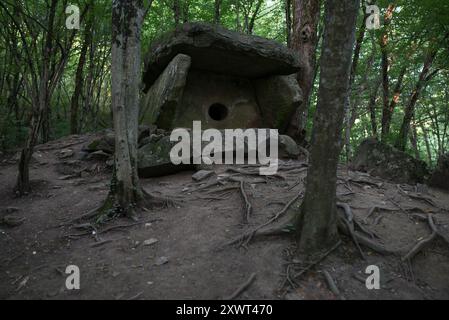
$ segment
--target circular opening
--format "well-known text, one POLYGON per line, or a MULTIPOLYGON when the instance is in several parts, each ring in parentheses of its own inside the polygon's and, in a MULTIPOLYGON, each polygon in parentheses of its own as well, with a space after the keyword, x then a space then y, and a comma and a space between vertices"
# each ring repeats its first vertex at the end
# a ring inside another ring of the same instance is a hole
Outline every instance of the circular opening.
POLYGON ((212 119, 216 121, 221 121, 225 119, 228 115, 228 108, 224 105, 219 103, 215 103, 209 107, 209 109, 208 113, 211 118, 212 119))

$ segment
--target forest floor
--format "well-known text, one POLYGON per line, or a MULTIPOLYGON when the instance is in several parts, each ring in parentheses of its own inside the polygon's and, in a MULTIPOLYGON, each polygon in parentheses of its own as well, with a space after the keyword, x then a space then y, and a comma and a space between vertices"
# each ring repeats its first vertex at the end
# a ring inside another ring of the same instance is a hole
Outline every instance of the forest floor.
MULTIPOLYGON (((248 224, 244 223, 244 201, 237 181, 197 190, 204 182, 193 182, 191 171, 158 178, 141 180, 147 191, 177 200, 174 206, 159 210, 141 211, 139 223, 123 218, 103 225, 95 232, 76 229, 71 220, 99 206, 107 195, 110 171, 101 160, 79 161, 75 156, 94 135, 67 137, 36 148, 31 170, 34 192, 18 199, 12 191, 15 183, 17 168, 15 159, 0 159, 0 217, 24 218, 23 223, 15 227, 0 225, 0 299, 222 299, 230 296, 255 273, 255 280, 236 298, 248 299, 449 299, 449 245, 443 239, 449 239, 449 194, 429 188, 425 197, 415 197, 415 186, 398 185, 340 167, 338 185, 339 201, 349 204, 356 218, 372 231, 387 248, 397 250, 398 254, 380 255, 361 245, 367 257, 364 261, 351 240, 342 235, 343 243, 320 263, 294 281, 294 239, 277 237, 255 239, 245 247, 223 244, 270 219, 305 188, 302 179, 307 175, 300 160, 286 162, 290 170, 281 170, 278 176, 262 181, 260 177, 238 175, 249 182, 243 185, 253 209, 248 224), (434 212, 433 216, 442 236, 431 243, 407 263, 400 259, 419 241, 429 236, 431 231, 425 217, 428 212, 434 212), (67 265, 78 265, 81 273, 81 290, 68 291, 65 286, 67 265), (381 274, 380 290, 367 290, 365 269, 369 265, 379 266, 381 274), (329 288, 323 270, 330 274, 341 293, 337 297, 329 288), (365 219, 373 206, 383 207, 365 219), (294 289, 288 281, 296 282, 294 289)), ((229 175, 228 167, 220 166, 215 169, 221 177, 229 175)))

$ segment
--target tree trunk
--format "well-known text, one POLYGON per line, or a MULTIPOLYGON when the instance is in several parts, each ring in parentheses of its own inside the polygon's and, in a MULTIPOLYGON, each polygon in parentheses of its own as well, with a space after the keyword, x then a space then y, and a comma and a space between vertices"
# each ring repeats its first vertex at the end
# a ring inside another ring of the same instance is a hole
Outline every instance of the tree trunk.
POLYGON ((301 64, 301 70, 298 74, 298 82, 303 94, 303 102, 300 107, 296 110, 295 114, 292 118, 286 133, 302 144, 305 138, 308 113, 313 84, 315 70, 316 52, 316 48, 318 41, 317 32, 317 28, 320 16, 320 0, 294 0, 293 5, 293 31, 291 48, 298 52, 301 64))
POLYGON ((292 25, 292 17, 291 13, 292 5, 292 0, 284 0, 285 9, 286 27, 286 35, 287 45, 290 49, 291 47, 292 25))
POLYGON ((127 1, 113 0, 112 23, 112 59, 111 63, 112 81, 112 99, 113 119, 115 135, 115 163, 109 199, 113 199, 114 206, 126 214, 134 214, 133 209, 140 200, 141 195, 139 185, 137 169, 137 150, 139 94, 141 58, 141 28, 143 20, 143 6, 141 0, 131 0, 127 1))
MULTIPOLYGON (((42 64, 38 92, 33 93, 33 107, 29 133, 24 147, 21 152, 18 167, 18 175, 15 190, 20 196, 30 192, 31 188, 29 176, 29 164, 31 160, 35 145, 37 141, 42 122, 46 120, 48 125, 49 108, 48 103, 49 93, 49 77, 50 59, 53 49, 53 28, 56 12, 56 8, 58 0, 52 0, 50 8, 49 17, 44 46, 43 51, 42 64)), ((43 139, 45 142, 48 137, 49 132, 44 130, 43 139)), ((48 126, 46 130, 50 130, 48 126)))
POLYGON ((297 233, 299 253, 311 256, 321 253, 334 246, 338 238, 336 208, 336 178, 338 161, 341 150, 341 135, 344 113, 344 104, 348 93, 351 64, 351 57, 355 40, 355 27, 359 5, 359 0, 347 0, 343 1, 326 1, 325 27, 320 66, 320 81, 317 107, 312 135, 312 144, 310 156, 310 165, 307 177, 306 191, 302 207, 302 217, 297 222, 297 233))
POLYGON ((181 16, 181 9, 180 0, 174 0, 173 5, 173 15, 175 26, 176 27, 180 24, 181 16))
POLYGON ((380 77, 379 79, 375 84, 368 103, 368 109, 370 116, 371 128, 372 132, 372 136, 378 138, 378 133, 376 115, 376 103, 379 90, 382 80, 380 77))
POLYGON ((221 11, 221 6, 222 0, 215 0, 214 7, 214 23, 218 25, 219 23, 220 25, 221 11))
MULTIPOLYGON (((352 90, 355 81, 356 73, 360 56, 360 53, 365 36, 366 28, 366 22, 370 15, 365 13, 357 36, 356 41, 351 68, 349 87, 348 91, 349 90, 345 104, 345 118, 344 122, 345 126, 345 143, 346 159, 349 163, 351 156, 352 150, 350 141, 351 139, 351 130, 356 117, 356 109, 358 103, 353 103, 351 107, 352 90)), ((368 67, 371 68, 372 67, 373 57, 369 57, 368 67)), ((365 73, 362 83, 363 85, 367 80, 367 73, 365 73)), ((365 89, 359 88, 359 93, 365 89)))
POLYGON ((84 41, 80 52, 78 64, 76 73, 75 82, 75 89, 71 101, 71 109, 70 116, 71 130, 71 134, 79 134, 79 122, 78 118, 79 112, 79 100, 83 86, 83 72, 86 61, 87 52, 91 42, 92 32, 91 27, 91 20, 87 26, 86 25, 84 36, 84 41))
POLYGON ((400 150, 405 151, 410 127, 410 123, 414 116, 415 106, 418 99, 421 91, 424 86, 429 79, 428 77, 430 68, 436 56, 437 51, 433 51, 429 54, 428 54, 425 60, 423 68, 419 76, 419 78, 413 91, 409 101, 405 109, 404 117, 402 123, 399 135, 396 141, 395 146, 400 150))
POLYGON ((382 139, 386 139, 390 132, 390 129, 392 117, 396 106, 400 99, 400 97, 402 90, 402 86, 403 80, 407 69, 408 68, 404 66, 401 70, 394 90, 393 92, 393 96, 389 105, 389 107, 387 111, 383 113, 383 117, 382 130, 384 138, 382 139))
POLYGON ((389 109, 389 68, 388 47, 387 49, 388 41, 388 33, 389 29, 388 26, 390 25, 395 5, 391 3, 388 7, 384 17, 384 29, 381 35, 380 41, 381 55, 382 82, 383 103, 381 140, 385 142, 387 138, 388 134, 386 123, 388 117, 389 109))

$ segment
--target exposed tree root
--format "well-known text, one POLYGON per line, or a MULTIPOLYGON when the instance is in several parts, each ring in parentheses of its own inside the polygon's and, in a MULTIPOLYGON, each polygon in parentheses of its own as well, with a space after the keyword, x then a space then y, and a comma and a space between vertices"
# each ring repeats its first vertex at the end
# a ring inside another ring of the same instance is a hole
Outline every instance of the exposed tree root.
POLYGON ((333 278, 329 272, 325 270, 322 270, 322 272, 324 276, 329 288, 332 293, 340 299, 343 300, 345 300, 337 286, 333 278))
POLYGON ((286 204, 282 210, 281 210, 274 216, 266 222, 258 226, 238 237, 226 243, 225 246, 237 244, 246 246, 256 236, 264 236, 277 235, 289 233, 292 227, 292 219, 295 219, 294 214, 288 216, 279 226, 272 228, 266 229, 262 229, 272 224, 272 223, 276 221, 287 212, 291 205, 303 195, 302 193, 299 193, 291 200, 286 204))
POLYGON ((432 232, 429 236, 416 243, 413 247, 406 255, 402 257, 402 261, 410 260, 423 249, 427 246, 434 240, 439 237, 449 244, 449 240, 445 238, 437 228, 435 224, 434 219, 432 214, 428 214, 427 219, 427 220, 432 232))
POLYGON ((232 300, 236 298, 241 294, 253 283, 256 278, 256 273, 252 273, 248 279, 248 280, 243 283, 234 293, 223 299, 226 300, 232 300))
POLYGON ((244 186, 244 180, 240 181, 240 192, 245 202, 245 212, 243 216, 243 221, 246 223, 248 223, 250 215, 251 215, 252 211, 252 206, 248 199, 248 197, 245 191, 244 186))
POLYGON ((340 225, 342 221, 343 223, 346 228, 347 234, 348 232, 360 254, 363 260, 367 260, 360 246, 354 231, 354 222, 353 224, 354 217, 351 209, 348 204, 342 203, 337 203, 337 207, 342 208, 344 211, 344 217, 339 219, 340 225))
POLYGON ((378 253, 386 255, 394 253, 394 252, 387 249, 382 245, 373 240, 374 236, 369 235, 369 231, 365 228, 361 228, 362 231, 368 234, 372 239, 370 239, 362 235, 354 230, 354 225, 361 227, 361 224, 355 221, 352 211, 348 204, 339 203, 336 205, 345 210, 344 211, 344 218, 340 217, 339 222, 339 230, 344 234, 350 236, 353 240, 363 259, 365 256, 360 247, 360 243, 361 244, 370 249, 378 253))
POLYGON ((412 199, 422 201, 432 206, 432 207, 439 208, 437 204, 434 202, 432 198, 416 193, 410 192, 405 191, 398 183, 397 188, 398 190, 401 195, 412 198, 412 199))
POLYGON ((328 256, 339 247, 342 243, 341 239, 331 248, 329 250, 325 252, 316 259, 305 266, 300 268, 301 270, 292 277, 290 275, 290 269, 289 267, 293 265, 298 266, 302 264, 300 263, 295 263, 297 262, 289 263, 287 270, 286 279, 283 284, 281 288, 282 290, 286 285, 288 281, 293 288, 297 287, 297 283, 296 282, 300 277, 311 269, 315 266, 320 263, 328 256))

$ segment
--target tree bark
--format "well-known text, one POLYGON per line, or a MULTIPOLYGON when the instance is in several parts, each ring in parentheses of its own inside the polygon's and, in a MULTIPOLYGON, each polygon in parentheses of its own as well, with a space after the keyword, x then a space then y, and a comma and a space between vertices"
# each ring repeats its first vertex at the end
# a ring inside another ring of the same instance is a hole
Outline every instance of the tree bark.
POLYGON ((88 49, 91 43, 92 32, 91 27, 91 22, 90 20, 85 29, 83 44, 80 52, 76 74, 75 79, 75 89, 71 101, 71 110, 70 114, 71 134, 79 134, 79 122, 78 118, 79 114, 79 100, 83 86, 83 73, 88 49))
POLYGON ((215 0, 214 7, 214 23, 218 25, 219 23, 220 25, 221 11, 221 6, 222 0, 215 0))
POLYGON ((389 66, 388 47, 387 49, 388 41, 388 34, 389 28, 395 7, 394 3, 389 5, 386 12, 384 18, 384 22, 383 31, 380 38, 381 58, 382 80, 382 89, 383 105, 381 133, 381 140, 385 142, 387 138, 388 134, 386 123, 388 117, 389 107, 389 66))
POLYGON ((284 0, 285 9, 286 27, 286 35, 287 45, 290 49, 291 47, 292 25, 292 16, 291 12, 292 6, 292 0, 284 0))
POLYGON ((316 47, 318 42, 317 29, 320 16, 320 0, 294 0, 293 5, 293 20, 292 49, 298 52, 301 64, 301 70, 298 74, 298 82, 303 94, 303 103, 296 111, 287 129, 287 134, 292 137, 300 143, 304 142, 306 131, 307 120, 311 94, 312 90, 315 71, 316 53, 316 47))
POLYGON ((438 51, 434 50, 427 55, 424 63, 422 71, 421 71, 417 82, 407 105, 406 106, 400 132, 395 145, 399 150, 405 151, 407 145, 407 141, 410 128, 410 123, 414 116, 416 102, 417 102, 422 89, 430 78, 429 75, 430 68, 436 56, 437 52, 438 51))
POLYGON ((405 65, 401 70, 395 87, 393 93, 393 95, 389 104, 388 110, 384 109, 382 127, 383 139, 385 140, 388 135, 389 136, 392 117, 397 104, 399 102, 401 93, 402 91, 402 85, 403 81, 407 68, 405 65))
POLYGON ((142 194, 139 185, 137 166, 137 153, 139 98, 139 88, 141 76, 141 28, 143 21, 143 7, 142 0, 113 0, 112 7, 112 59, 111 63, 112 81, 112 99, 113 119, 115 135, 115 153, 114 170, 109 198, 113 200, 115 208, 119 207, 122 212, 131 216, 134 212, 134 208, 141 199, 142 194))
POLYGON ((322 253, 335 245, 338 238, 336 208, 336 181, 337 167, 342 144, 341 137, 344 113, 344 104, 348 93, 351 63, 351 57, 355 40, 355 27, 359 5, 359 0, 347 0, 343 1, 326 1, 325 14, 325 27, 320 66, 320 82, 318 94, 318 101, 312 135, 312 145, 310 155, 310 165, 307 177, 305 197, 301 208, 302 214, 296 225, 299 253, 312 256, 322 253))

